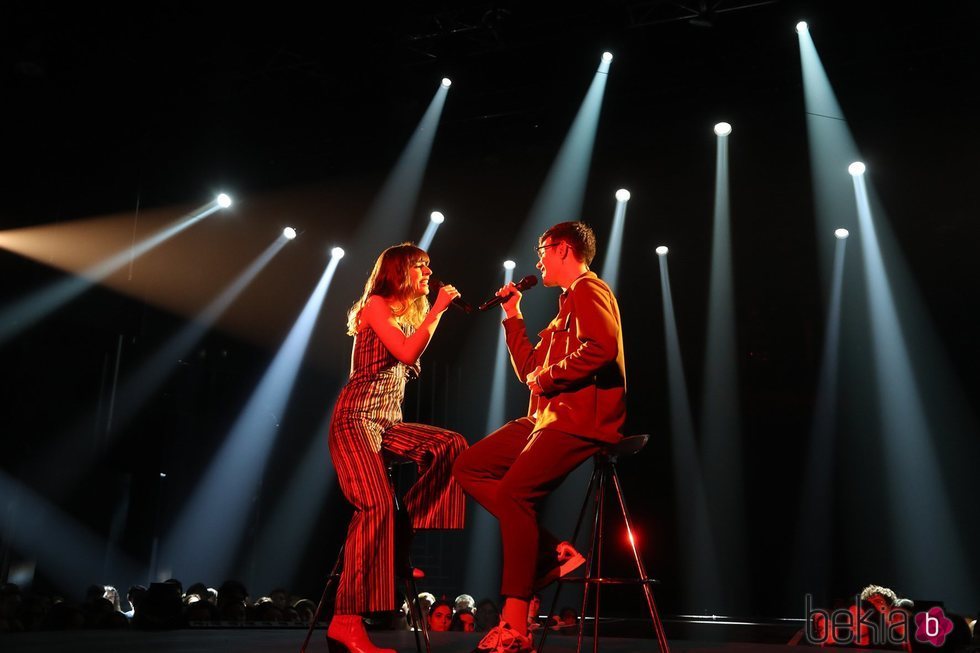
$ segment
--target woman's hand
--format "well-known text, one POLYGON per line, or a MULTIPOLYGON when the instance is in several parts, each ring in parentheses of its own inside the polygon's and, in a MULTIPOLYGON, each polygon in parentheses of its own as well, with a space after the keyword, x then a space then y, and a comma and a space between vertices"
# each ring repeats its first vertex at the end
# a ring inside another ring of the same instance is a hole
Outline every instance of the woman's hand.
POLYGON ((437 313, 441 313, 448 309, 453 300, 461 296, 461 294, 453 285, 444 285, 439 288, 436 299, 431 310, 437 313))

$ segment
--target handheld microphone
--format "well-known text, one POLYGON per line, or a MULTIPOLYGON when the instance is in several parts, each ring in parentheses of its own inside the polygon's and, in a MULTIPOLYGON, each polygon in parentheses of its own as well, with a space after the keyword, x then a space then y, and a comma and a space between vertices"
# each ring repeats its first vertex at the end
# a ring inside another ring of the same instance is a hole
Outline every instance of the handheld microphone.
MULTIPOLYGON (((518 291, 524 291, 534 286, 539 282, 535 275, 527 275, 514 285, 518 291)), ((506 301, 512 295, 502 296, 496 296, 495 296, 478 307, 480 311, 485 311, 506 301)))
MULTIPOLYGON (((460 297, 456 297, 451 301, 451 306, 467 314, 471 313, 474 308, 460 297)), ((439 279, 430 276, 430 282, 434 287, 437 292, 442 286, 447 285, 439 279)))

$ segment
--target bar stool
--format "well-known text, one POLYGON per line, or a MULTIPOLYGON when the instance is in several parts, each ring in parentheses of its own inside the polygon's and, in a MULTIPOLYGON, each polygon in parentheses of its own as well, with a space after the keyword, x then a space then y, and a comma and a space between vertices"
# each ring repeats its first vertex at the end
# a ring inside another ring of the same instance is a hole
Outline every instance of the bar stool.
MULTIPOLYGON (((398 542, 411 542, 412 528, 408 514, 403 508, 399 495, 398 484, 401 468, 406 465, 416 465, 413 461, 385 455, 387 477, 392 488, 395 512, 395 530, 396 550, 395 573, 397 578, 403 582, 410 613, 410 618, 415 624, 413 631, 415 635, 417 653, 422 653, 424 644, 424 653, 431 653, 431 648, 426 620, 419 601, 416 580, 416 569, 412 566, 410 552, 406 550, 402 556, 398 555, 398 542)), ((344 546, 342 545, 324 587, 321 597, 311 621, 300 653, 305 653, 331 587, 336 585, 340 577, 340 568, 343 558, 344 546)))
MULTIPOLYGON (((642 586, 660 651, 664 653, 669 653, 669 646, 655 602, 651 585, 660 582, 648 576, 636 547, 630 520, 616 466, 619 457, 636 454, 644 448, 649 440, 648 434, 624 437, 620 442, 604 446, 593 458, 594 468, 572 540, 573 544, 577 539, 591 499, 595 506, 595 510, 591 541, 586 558, 584 577, 560 578, 548 617, 555 613, 563 583, 584 583, 584 588, 576 652, 581 653, 583 644, 585 616, 590 592, 594 587, 594 613, 593 652, 598 653, 600 605, 600 591, 603 585, 638 585, 642 586), (618 578, 602 577, 601 570, 605 516, 604 504, 610 482, 615 493, 631 547, 637 573, 636 578, 618 578)), ((543 631, 537 651, 542 653, 548 633, 547 626, 543 631)))

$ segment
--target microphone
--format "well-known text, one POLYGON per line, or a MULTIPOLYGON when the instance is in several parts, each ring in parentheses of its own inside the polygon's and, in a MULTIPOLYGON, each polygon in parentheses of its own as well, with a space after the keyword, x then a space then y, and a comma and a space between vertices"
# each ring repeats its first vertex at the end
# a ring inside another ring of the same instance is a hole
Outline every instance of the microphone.
MULTIPOLYGON (((524 291, 534 286, 539 282, 535 275, 528 275, 521 279, 515 286, 518 291, 524 291)), ((485 311, 506 301, 512 295, 502 296, 496 296, 495 296, 478 307, 480 311, 485 311)))
MULTIPOLYGON (((451 301, 451 306, 467 314, 471 313, 474 308, 460 297, 456 297, 451 301)), ((430 276, 430 284, 433 285, 436 291, 442 288, 442 286, 447 285, 441 280, 434 277, 430 276)))

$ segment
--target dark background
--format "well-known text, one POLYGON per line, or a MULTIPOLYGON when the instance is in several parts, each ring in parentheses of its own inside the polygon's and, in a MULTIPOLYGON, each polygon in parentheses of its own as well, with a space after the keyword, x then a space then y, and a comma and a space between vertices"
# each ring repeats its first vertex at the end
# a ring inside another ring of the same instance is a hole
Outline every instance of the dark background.
MULTIPOLYGON (((179 262, 207 288, 214 262, 243 266, 287 223, 304 232, 193 352, 176 364, 168 382, 119 437, 106 444, 95 423, 88 442, 100 455, 72 496, 59 496, 28 461, 104 397, 109 368, 133 369, 191 316, 163 308, 150 289, 159 279, 145 279, 137 292, 97 287, 1 348, 2 469, 105 538, 126 487, 129 501, 119 545, 136 560, 147 561, 154 528, 166 530, 274 354, 325 263, 326 248, 349 241, 444 75, 453 79, 411 231, 420 236, 434 207, 448 215, 431 249, 434 270, 478 302, 500 283, 500 261, 511 256, 530 272, 532 242, 510 248, 587 89, 602 50, 614 51, 582 214, 600 235, 600 270, 617 187, 631 189, 619 288, 628 353, 630 430, 656 434, 650 449, 622 469, 635 514, 650 539, 643 552, 651 569, 664 580, 663 608, 670 613, 699 608, 683 601, 675 540, 660 285, 653 247, 668 243, 677 322, 695 414, 700 394, 710 259, 716 121, 730 121, 733 247, 741 432, 746 478, 749 589, 728 606, 734 614, 798 615, 805 590, 787 581, 821 349, 826 296, 821 280, 795 22, 805 18, 860 149, 899 247, 962 396, 972 400, 980 383, 976 338, 977 146, 977 5, 965 2, 780 2, 751 7, 721 1, 706 27, 675 2, 533 3, 411 3, 412 7, 308 8, 280 3, 259 8, 175 3, 117 8, 9 2, 0 12, 3 119, 0 225, 4 230, 203 203, 221 189, 237 198, 231 217, 202 228, 212 255, 179 262), (165 492, 157 481, 161 470, 171 475, 165 492)), ((344 316, 373 261, 347 258, 330 292, 256 500, 270 506, 321 425, 346 371, 350 345, 343 333, 344 316)), ((447 425, 474 440, 484 433, 495 317, 448 315, 425 357, 423 380, 410 390, 405 417, 447 425)), ((844 597, 868 582, 895 583, 887 543, 869 542, 869 532, 836 530, 830 594, 844 597), (874 579, 859 563, 878 554, 874 579)), ((348 513, 335 487, 291 589, 314 596, 334 556, 348 513)), ((12 301, 63 276, 58 269, 0 250, 0 300, 12 301)), ((467 539, 447 535, 438 544, 436 579, 446 593, 468 591, 451 580, 465 564, 467 539)), ((975 461, 976 433, 972 415, 954 431, 938 433, 945 456, 975 461)), ((964 542, 976 542, 977 528, 969 519, 970 477, 949 477, 964 542)), ((226 546, 244 560, 249 545, 202 534, 203 546, 226 546)), ((517 381, 509 379, 508 414, 521 414, 525 398, 517 381)), ((40 568, 36 582, 68 592, 81 592, 40 568)), ((883 482, 882 469, 856 466, 871 486, 883 482)), ((551 307, 555 293, 536 289, 526 300, 551 307)), ((7 548, 6 563, 33 554, 7 548)), ((50 475, 73 460, 50 459, 50 475)), ((961 572, 977 588, 975 568, 961 572)), ((837 511, 859 510, 838 499, 837 511)))

